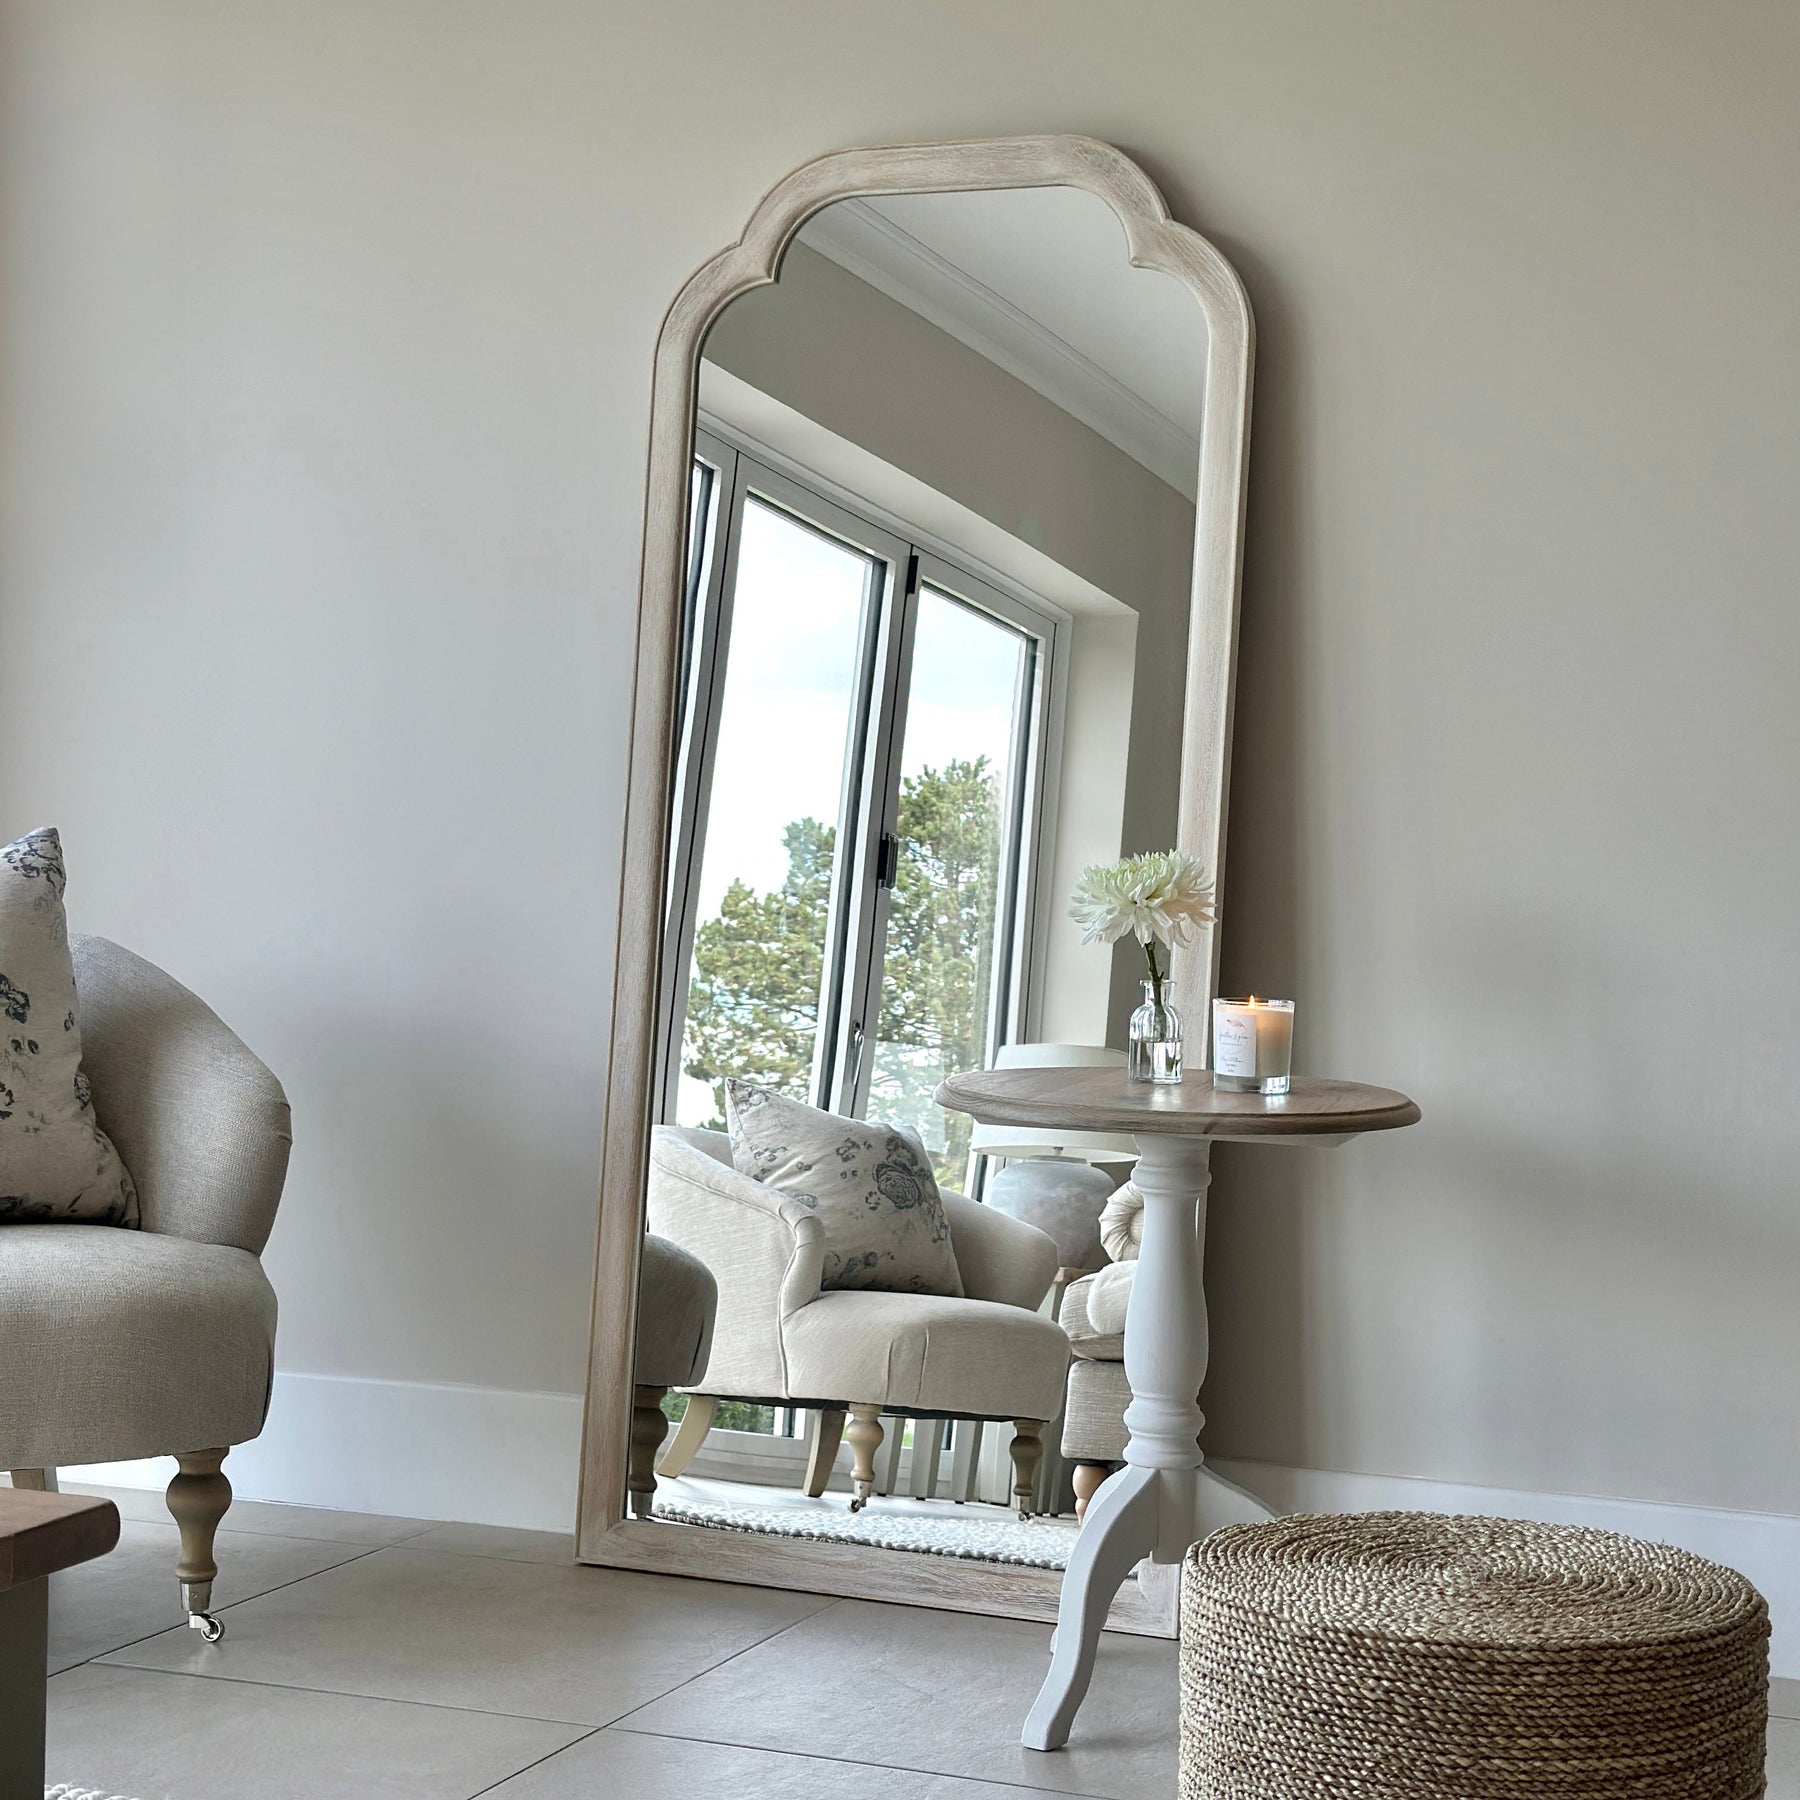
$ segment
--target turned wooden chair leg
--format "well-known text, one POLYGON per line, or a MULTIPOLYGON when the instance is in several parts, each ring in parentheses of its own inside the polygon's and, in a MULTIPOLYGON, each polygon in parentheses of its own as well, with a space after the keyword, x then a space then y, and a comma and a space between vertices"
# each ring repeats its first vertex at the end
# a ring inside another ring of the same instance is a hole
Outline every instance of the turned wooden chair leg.
POLYGON ((848 1408, 849 1419, 844 1434, 852 1452, 852 1494, 850 1509, 853 1513, 862 1510, 874 1490, 876 1454, 882 1443, 884 1434, 880 1420, 881 1408, 879 1404, 852 1403, 848 1408))
POLYGON ((809 1498, 818 1498, 824 1493, 834 1469, 846 1419, 845 1408, 824 1408, 814 1412, 812 1420, 804 1491, 809 1498))
POLYGON ((690 1393, 687 1398, 687 1406, 673 1438, 656 1464, 655 1474, 671 1479, 679 1478, 684 1473, 710 1432, 719 1402, 717 1397, 690 1393))
POLYGON ((1076 1515, 1078 1522, 1083 1518, 1089 1501, 1112 1472, 1112 1465, 1105 1463, 1079 1462, 1074 1465, 1072 1472, 1072 1483, 1076 1501, 1076 1515))
POLYGON ((633 1411, 630 1431, 627 1488, 630 1510, 636 1518, 650 1518, 653 1509, 656 1487, 656 1458, 668 1430, 668 1421, 662 1410, 662 1401, 668 1390, 665 1386, 641 1384, 635 1386, 633 1411))
POLYGON ((1044 1421, 1015 1420, 1010 1452, 1014 1473, 1013 1490, 1019 1516, 1022 1520, 1030 1517, 1035 1508, 1035 1486, 1043 1451, 1042 1431, 1044 1421))
POLYGON ((178 1469, 167 1490, 166 1505, 180 1531, 180 1553, 177 1572, 190 1627, 200 1630, 208 1643, 218 1642, 225 1627, 211 1612, 213 1583, 218 1572, 214 1556, 216 1531, 232 1500, 232 1488, 221 1466, 229 1451, 223 1448, 184 1453, 177 1457, 178 1469))
POLYGON ((56 1469, 16 1469, 10 1471, 12 1487, 20 1491, 59 1492, 56 1469))

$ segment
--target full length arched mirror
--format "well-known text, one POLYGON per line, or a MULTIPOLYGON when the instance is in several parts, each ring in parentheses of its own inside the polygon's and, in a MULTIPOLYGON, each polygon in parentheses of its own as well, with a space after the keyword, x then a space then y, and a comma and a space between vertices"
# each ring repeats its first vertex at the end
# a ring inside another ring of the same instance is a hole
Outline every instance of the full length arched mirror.
MULTIPOLYGON (((675 301, 659 343, 579 1547, 583 1560, 1048 1618, 1076 1535, 1083 1470, 1104 1463, 1105 1434, 1064 1456, 1071 1359, 1104 1362, 1108 1346, 1066 1329, 1067 1293, 1102 1261, 1094 1199, 1126 1174, 1130 1144, 996 1143, 932 1100, 940 1080, 1006 1058, 1116 1055, 1136 989, 1126 962, 1081 944, 1066 899, 1084 864, 1173 844, 1221 864, 1249 398, 1250 314, 1232 270, 1120 152, 1085 139, 1043 137, 836 153, 790 175, 675 301), (1055 1152, 1079 1170, 1072 1216, 1007 1202, 1002 1166, 1055 1152)), ((1176 969, 1181 1000, 1201 1016, 1217 958, 1208 941, 1176 969)), ((1157 1605, 1128 1584, 1113 1623, 1156 1630, 1157 1605)))

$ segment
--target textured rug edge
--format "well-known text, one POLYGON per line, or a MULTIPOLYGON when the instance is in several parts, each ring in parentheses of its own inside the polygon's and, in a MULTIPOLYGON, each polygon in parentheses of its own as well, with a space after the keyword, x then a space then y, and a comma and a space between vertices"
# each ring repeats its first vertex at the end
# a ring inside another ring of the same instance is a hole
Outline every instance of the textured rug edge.
POLYGON ((959 1560, 1064 1572, 1074 1541, 1070 1532, 1061 1548, 1016 1549, 1013 1532, 1030 1532, 1030 1526, 944 1527, 939 1521, 898 1521, 892 1515, 863 1513, 853 1523, 815 1518, 781 1508, 727 1507, 715 1503, 658 1496, 653 1515, 662 1520, 763 1535, 895 1549, 959 1560))

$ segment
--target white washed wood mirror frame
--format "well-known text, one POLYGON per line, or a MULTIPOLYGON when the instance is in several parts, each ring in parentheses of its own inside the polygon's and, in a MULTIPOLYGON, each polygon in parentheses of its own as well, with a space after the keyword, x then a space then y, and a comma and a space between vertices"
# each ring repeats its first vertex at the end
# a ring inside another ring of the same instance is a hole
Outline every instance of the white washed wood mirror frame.
MULTIPOLYGON (((582 1562, 1031 1618, 1054 1619, 1061 1580, 1057 1570, 1011 1567, 864 1544, 769 1536, 627 1516, 627 1454, 633 1409, 633 1352, 649 1139, 660 1064, 657 1028, 678 699, 675 691, 687 568, 688 502, 700 357, 709 329, 733 299, 777 280, 787 249, 810 218, 833 203, 860 198, 1060 187, 1084 190, 1106 203, 1122 225, 1132 265, 1175 277, 1197 301, 1206 335, 1176 841, 1222 874, 1254 335, 1248 299, 1233 268, 1204 236, 1171 219, 1162 195, 1134 161, 1110 145, 1077 136, 1035 136, 846 150, 822 156, 777 182, 755 210, 741 239, 701 267, 677 295, 660 332, 655 360, 613 1020, 605 1111, 596 1268, 577 1524, 577 1555, 582 1562)), ((1217 969, 1217 928, 1176 965, 1177 994, 1194 1019, 1206 1018, 1217 969)), ((1109 1621, 1120 1629, 1165 1630, 1160 1612, 1126 1587, 1109 1621)))

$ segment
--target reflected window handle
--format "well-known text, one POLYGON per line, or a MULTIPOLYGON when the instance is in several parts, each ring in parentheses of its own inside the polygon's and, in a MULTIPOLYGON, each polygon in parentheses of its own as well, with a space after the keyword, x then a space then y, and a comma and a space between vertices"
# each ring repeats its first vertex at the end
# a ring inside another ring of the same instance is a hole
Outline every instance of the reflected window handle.
POLYGON ((892 891, 897 884, 900 852, 899 838, 892 832, 883 832, 879 838, 876 874, 876 884, 879 889, 892 891))

